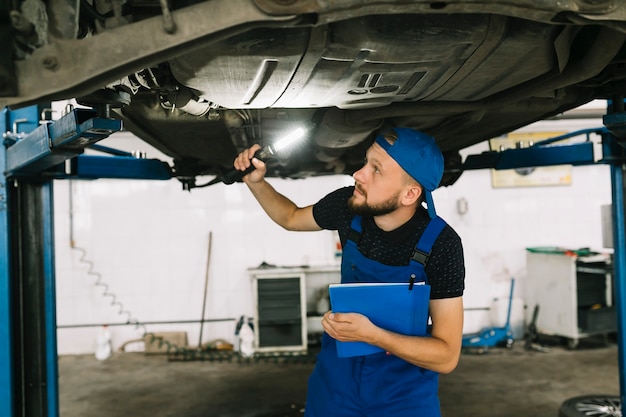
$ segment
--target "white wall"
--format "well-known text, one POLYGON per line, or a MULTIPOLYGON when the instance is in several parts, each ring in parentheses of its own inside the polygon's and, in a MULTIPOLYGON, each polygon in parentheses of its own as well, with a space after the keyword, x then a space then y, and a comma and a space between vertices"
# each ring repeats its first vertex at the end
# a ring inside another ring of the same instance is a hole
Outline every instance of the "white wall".
MULTIPOLYGON (((129 315, 120 311, 95 283, 100 279, 134 319, 142 322, 200 320, 207 263, 209 232, 212 236, 205 319, 229 319, 252 314, 251 282, 247 270, 265 262, 282 266, 331 264, 335 262, 335 233, 328 231, 306 233, 286 232, 271 222, 258 206, 243 184, 217 185, 185 192, 176 180, 163 182, 119 180, 55 181, 55 205, 58 347, 59 355, 93 352, 99 327, 67 327, 76 325, 125 322, 129 315), (75 249, 70 244, 70 191, 73 198, 73 235, 75 249), (90 263, 80 261, 83 248, 90 263)), ((603 165, 574 167, 570 186, 492 189, 490 170, 466 171, 453 186, 437 190, 434 194, 437 210, 460 234, 464 243, 467 274, 465 299, 466 313, 465 333, 493 324, 489 310, 494 298, 507 299, 511 276, 516 278, 515 297, 522 299, 524 286, 526 246, 589 247, 602 250, 600 206, 611 202, 609 168, 603 165), (457 201, 462 198, 468 202, 468 212, 462 215, 457 212, 457 201)), ((333 189, 353 183, 349 176, 291 180, 269 180, 282 192, 301 205, 311 204, 333 189)), ((101 143, 123 150, 144 149, 150 157, 165 158, 128 134, 120 133, 101 143)), ((234 321, 205 324, 202 343, 216 339, 234 340, 234 321)), ((571 130, 601 126, 601 120, 593 121, 542 122, 526 130, 571 130)), ((199 323, 147 326, 148 331, 187 331, 190 346, 198 345, 199 323)), ((114 348, 141 336, 144 331, 131 326, 111 326, 114 348)), ((483 152, 488 147, 484 144, 469 148, 464 154, 483 152)))
MULTIPOLYGON (((269 220, 243 184, 217 185, 185 192, 178 181, 141 181, 119 180, 75 181, 62 180, 54 182, 55 238, 56 254, 58 349, 60 354, 85 353, 93 350, 100 327, 67 327, 88 324, 127 322, 129 315, 111 304, 112 298, 103 296, 104 288, 94 284, 102 281, 135 321, 200 321, 209 247, 209 234, 211 234, 211 248, 205 320, 237 318, 242 315, 252 316, 251 283, 247 269, 257 267, 263 262, 282 266, 335 264, 335 232, 297 233, 285 231, 269 220), (72 216, 74 248, 70 244, 70 190, 73 198, 72 216), (83 253, 80 249, 85 249, 87 263, 80 260, 83 253)), ((270 180, 300 205, 311 204, 336 187, 351 184, 350 176, 304 180, 270 180)), ((204 325, 203 343, 216 339, 233 340, 235 322, 225 321, 204 325)), ((187 331, 190 345, 198 345, 199 323, 148 326, 148 331, 187 331)), ((143 330, 131 326, 111 326, 114 348, 143 335, 143 330)), ((121 149, 148 148, 127 134, 115 134, 101 144, 121 149)), ((156 151, 147 149, 148 157, 155 157, 156 151)))

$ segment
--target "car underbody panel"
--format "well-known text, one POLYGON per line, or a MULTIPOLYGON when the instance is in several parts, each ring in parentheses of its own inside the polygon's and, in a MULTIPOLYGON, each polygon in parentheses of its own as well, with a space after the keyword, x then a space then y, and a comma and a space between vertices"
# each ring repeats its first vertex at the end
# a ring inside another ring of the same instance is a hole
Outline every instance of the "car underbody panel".
POLYGON ((0 106, 17 107, 42 101, 76 98, 80 104, 112 110, 111 114, 123 120, 125 128, 174 159, 174 174, 191 188, 199 175, 219 176, 231 167, 235 154, 254 143, 267 144, 291 128, 310 120, 315 124, 305 143, 271 165, 269 176, 294 178, 354 172, 361 165, 364 151, 378 132, 397 125, 420 129, 436 137, 447 161, 443 185, 452 184, 460 174, 459 150, 597 99, 623 98, 626 88, 625 58, 626 6, 619 1, 457 1, 439 2, 409 1, 237 0, 177 1, 173 10, 160 0, 14 0, 6 9, 0 9, 0 40, 12 46, 0 55, 0 106))

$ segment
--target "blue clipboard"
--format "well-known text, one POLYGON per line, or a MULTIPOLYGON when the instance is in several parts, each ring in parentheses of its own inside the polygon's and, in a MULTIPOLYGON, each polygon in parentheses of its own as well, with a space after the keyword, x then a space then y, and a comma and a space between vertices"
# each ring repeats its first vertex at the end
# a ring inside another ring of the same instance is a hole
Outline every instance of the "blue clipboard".
MULTIPOLYGON (((339 313, 359 313, 365 315, 377 326, 396 333, 414 336, 425 336, 427 332, 428 312, 430 297, 430 286, 423 284, 415 284, 410 291, 408 283, 351 283, 347 284, 333 284, 329 285, 330 302, 332 311, 339 313)), ((384 349, 362 342, 346 342, 336 341, 337 351, 339 357, 361 356, 380 352, 384 349)))

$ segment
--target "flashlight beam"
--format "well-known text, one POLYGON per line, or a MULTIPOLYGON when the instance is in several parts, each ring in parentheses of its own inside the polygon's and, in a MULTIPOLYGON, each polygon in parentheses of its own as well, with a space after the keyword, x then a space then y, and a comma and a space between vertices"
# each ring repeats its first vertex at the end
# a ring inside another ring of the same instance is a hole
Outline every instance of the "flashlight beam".
POLYGON ((294 143, 303 138, 305 134, 308 130, 306 127, 301 126, 291 132, 279 140, 272 146, 275 152, 279 153, 290 146, 294 143))
MULTIPOLYGON (((309 122, 299 127, 282 138, 272 145, 268 145, 260 149, 255 153, 254 157, 264 162, 266 162, 274 157, 283 150, 290 146, 295 142, 303 138, 308 131, 313 128, 313 124, 309 122)), ((225 184, 231 184, 242 179, 246 175, 255 169, 254 165, 251 164, 246 170, 242 171, 233 169, 222 176, 215 179, 208 184, 208 185, 222 181, 225 184)))

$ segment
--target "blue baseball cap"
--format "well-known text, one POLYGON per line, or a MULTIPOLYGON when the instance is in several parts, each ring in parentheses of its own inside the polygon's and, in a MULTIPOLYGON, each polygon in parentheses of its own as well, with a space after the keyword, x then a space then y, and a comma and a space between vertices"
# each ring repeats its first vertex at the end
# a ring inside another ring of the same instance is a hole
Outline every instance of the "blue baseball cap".
POLYGON ((393 130, 397 135, 397 139, 392 145, 381 135, 376 138, 375 142, 380 146, 413 178, 423 187, 429 216, 432 218, 437 217, 431 192, 435 190, 439 185, 443 175, 444 166, 444 162, 442 154, 433 137, 410 128, 395 128, 393 130))

